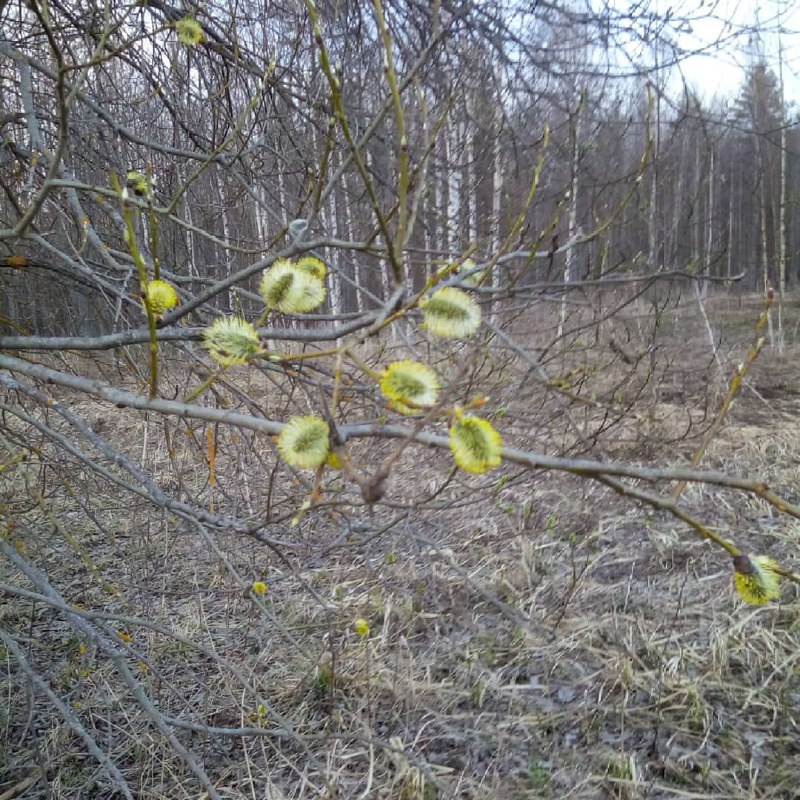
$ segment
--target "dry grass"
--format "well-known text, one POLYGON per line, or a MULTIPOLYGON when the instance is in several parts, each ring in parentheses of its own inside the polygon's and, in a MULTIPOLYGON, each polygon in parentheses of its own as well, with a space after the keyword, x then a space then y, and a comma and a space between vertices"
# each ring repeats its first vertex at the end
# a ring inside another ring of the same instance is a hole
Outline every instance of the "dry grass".
MULTIPOLYGON (((395 471, 385 501, 371 512, 339 477, 329 481, 323 504, 290 525, 308 491, 275 463, 273 444, 237 431, 217 430, 217 484, 209 484, 205 429, 108 409, 74 397, 74 407, 125 455, 143 464, 165 490, 197 506, 262 524, 282 547, 226 530, 205 531, 111 484, 41 439, 40 456, 16 467, 4 487, 8 540, 45 574, 65 601, 105 621, 141 686, 224 798, 511 798, 799 798, 800 608, 794 586, 784 587, 782 604, 747 608, 733 593, 729 560, 664 513, 643 509, 575 476, 504 469, 481 478, 450 474, 446 454, 407 453, 395 471), (359 616, 370 621, 370 635, 361 640, 352 626, 359 616), (270 590, 258 599, 246 587, 263 578, 270 590)), ((711 418, 722 387, 709 378, 710 346, 691 302, 669 311, 655 359, 642 358, 630 369, 589 338, 548 362, 549 386, 516 360, 479 365, 508 439, 553 452, 578 452, 585 444, 565 422, 564 402, 597 454, 659 464, 685 462, 711 418), (573 398, 605 397, 596 407, 573 398)), ((39 600, 5 594, 0 623, 122 773, 137 799, 205 797, 198 781, 125 684, 111 659, 70 627, 63 613, 39 600)), ((0 798, 114 798, 122 796, 73 730, 4 648, 0 652, 0 798)), ((785 353, 767 349, 703 464, 762 479, 791 499, 800 478, 800 436, 792 426, 800 351, 788 311, 785 353)), ((795 564, 800 524, 746 495, 691 485, 682 498, 688 509, 747 548, 795 564)), ((710 308, 726 368, 746 350, 757 309, 719 304, 710 308)), ((632 353, 645 348, 640 308, 613 324, 632 353)), ((245 388, 268 411, 284 398, 275 384, 252 382, 245 388)), ((1 561, 0 581, 24 589, 33 585, 6 561, 1 561)), ((365 461, 392 447, 363 445, 365 461)))

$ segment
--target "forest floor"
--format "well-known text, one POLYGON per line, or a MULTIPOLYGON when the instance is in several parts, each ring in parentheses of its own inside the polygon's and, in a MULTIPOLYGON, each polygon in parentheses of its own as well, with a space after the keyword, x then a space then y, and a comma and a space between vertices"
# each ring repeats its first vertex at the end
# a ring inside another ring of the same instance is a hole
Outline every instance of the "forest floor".
MULTIPOLYGON (((446 454, 404 456, 382 505, 326 517, 315 512, 293 527, 291 499, 269 494, 283 549, 225 531, 209 534, 146 503, 112 491, 96 477, 51 468, 28 474, 4 501, 20 521, 10 537, 70 604, 106 614, 108 627, 154 705, 207 772, 221 798, 533 799, 538 798, 800 798, 800 600, 797 587, 785 582, 781 602, 748 607, 734 593, 730 558, 667 513, 643 507, 582 476, 507 467, 480 477, 448 472, 446 454), (268 584, 263 598, 242 588, 256 579, 268 584), (353 628, 357 618, 368 620, 371 632, 362 639, 353 628)), ((0 625, 24 644, 26 655, 125 776, 136 799, 207 797, 107 658, 69 629, 62 614, 36 600, 4 596, 0 625)), ((686 464, 717 409, 736 362, 745 358, 761 302, 708 304, 708 317, 721 365, 717 367, 699 306, 687 300, 666 320, 658 380, 634 393, 622 422, 586 456, 658 466, 686 464)), ((782 308, 783 349, 766 344, 700 466, 764 481, 789 501, 800 497, 800 303, 782 308)), ((0 653, 0 798, 117 798, 105 773, 45 695, 32 687, 7 651, 0 653)), ((249 517, 278 480, 242 434, 228 434, 217 443, 217 483, 208 484, 204 429, 166 429, 187 443, 178 462, 165 442, 163 420, 115 413, 95 402, 73 397, 75 407, 124 452, 144 459, 161 485, 222 513, 249 517)), ((751 553, 767 553, 796 571, 800 523, 750 494, 690 484, 680 500, 688 511, 751 553)), ((531 397, 509 396, 497 424, 515 443, 531 414, 531 397)), ((553 447, 564 420, 531 434, 531 442, 553 447)), ((0 582, 28 585, 7 562, 1 561, 0 582)))

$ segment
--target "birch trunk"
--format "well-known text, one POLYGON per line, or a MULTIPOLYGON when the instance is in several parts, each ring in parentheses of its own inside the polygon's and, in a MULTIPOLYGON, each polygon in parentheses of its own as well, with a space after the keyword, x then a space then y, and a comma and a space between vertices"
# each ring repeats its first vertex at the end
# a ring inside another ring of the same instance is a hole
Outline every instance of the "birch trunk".
POLYGON ((653 152, 653 160, 652 179, 650 189, 650 195, 648 229, 648 266, 655 271, 659 270, 658 259, 658 199, 659 177, 658 171, 660 152, 660 93, 657 92, 655 103, 655 125, 653 126, 652 117, 650 122, 649 137, 652 142, 653 152))
MULTIPOLYGON (((583 115, 583 107, 586 93, 582 92, 574 123, 570 127, 571 147, 571 175, 568 217, 568 241, 571 242, 577 236, 578 202, 579 181, 578 176, 580 156, 581 123, 583 115)), ((563 280, 566 285, 572 280, 575 270, 577 255, 577 247, 570 245, 565 255, 565 263, 563 275, 563 280)), ((562 297, 558 330, 558 339, 562 336, 566 319, 567 303, 567 291, 565 287, 562 297)))
MULTIPOLYGON (((493 137, 493 178, 491 232, 491 256, 493 257, 499 254, 502 241, 501 219, 504 182, 504 174, 503 153, 501 144, 502 124, 503 120, 500 73, 495 74, 498 91, 495 103, 495 111, 493 137)), ((491 273, 491 287, 497 290, 500 286, 500 271, 496 266, 491 273)), ((493 301, 492 322, 496 324, 498 320, 493 301)))
MULTIPOLYGON (((353 218, 349 188, 348 174, 346 171, 342 176, 342 187, 344 196, 343 203, 344 232, 347 241, 354 241, 353 218)), ((365 310, 365 298, 362 289, 362 266, 359 254, 355 252, 352 257, 353 267, 353 274, 355 310, 360 313, 365 310)), ((339 158, 339 162, 343 161, 343 157, 340 153, 339 158)))
POLYGON ((681 225, 684 209, 684 191, 687 139, 685 135, 681 137, 680 152, 678 163, 677 178, 674 194, 672 229, 669 236, 672 246, 666 249, 665 256, 672 265, 680 265, 680 247, 681 225))
POLYGON ((465 100, 466 121, 463 129, 465 162, 463 166, 464 178, 463 194, 467 199, 467 236, 470 244, 476 241, 478 236, 477 223, 477 199, 476 195, 477 187, 474 158, 474 131, 471 124, 474 113, 474 99, 469 92, 465 100))
POLYGON ((446 164, 448 180, 448 196, 447 215, 449 226, 448 249, 450 258, 457 256, 461 249, 460 222, 461 197, 463 178, 458 156, 462 125, 460 121, 448 128, 445 139, 447 143, 446 154, 446 164))
POLYGON ((786 276, 786 240, 787 236, 786 223, 787 183, 787 123, 785 109, 785 91, 783 76, 783 52, 781 36, 779 28, 778 38, 779 64, 779 88, 781 112, 781 122, 780 145, 781 149, 780 166, 780 187, 778 237, 778 285, 779 297, 782 298, 785 290, 786 276))
MULTIPOLYGON (((495 119, 495 125, 493 141, 493 181, 491 246, 493 255, 499 252, 502 240, 501 227, 502 198, 504 183, 504 173, 501 142, 502 116, 499 107, 495 119)), ((493 276, 492 285, 497 286, 497 270, 493 276)))
MULTIPOLYGON (((715 196, 714 192, 716 179, 715 174, 715 153, 713 143, 710 146, 708 180, 707 203, 707 213, 705 222, 706 230, 704 258, 704 274, 709 275, 710 273, 713 254, 714 231, 713 228, 715 196)), ((708 283, 704 281, 702 287, 704 297, 708 292, 708 283)))
MULTIPOLYGON (((450 236, 450 226, 449 211, 447 199, 448 178, 450 166, 449 151, 449 133, 446 129, 440 137, 440 157, 435 180, 438 191, 438 201, 437 250, 440 257, 445 259, 449 248, 450 236)), ((432 274, 435 270, 432 265, 432 274)))

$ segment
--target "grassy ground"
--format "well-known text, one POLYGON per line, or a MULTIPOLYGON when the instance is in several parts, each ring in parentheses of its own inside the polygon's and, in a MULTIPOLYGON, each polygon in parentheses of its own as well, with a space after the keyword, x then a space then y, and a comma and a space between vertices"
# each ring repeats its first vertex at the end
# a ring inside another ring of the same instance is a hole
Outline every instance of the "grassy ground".
MULTIPOLYGON (((203 508, 264 524, 275 544, 227 531, 210 531, 154 507, 38 441, 41 457, 17 466, 4 481, 7 540, 44 573, 63 599, 104 625, 155 709, 208 775, 221 798, 670 798, 800 798, 800 607, 795 586, 785 585, 781 603, 747 607, 734 595, 730 559, 665 513, 641 507, 584 478, 506 467, 482 477, 451 472, 447 453, 407 452, 394 471, 384 502, 369 510, 339 477, 330 479, 321 506, 290 524, 309 488, 276 467, 273 444, 242 432, 217 429, 216 483, 209 482, 206 427, 121 412, 72 396, 73 407, 124 454, 141 461, 167 492, 203 508), (268 583, 262 598, 246 589, 256 579, 268 583), (359 617, 371 626, 363 639, 353 627, 359 617)), ((694 299, 666 308, 654 329, 654 311, 641 303, 597 328, 573 334, 569 348, 539 351, 544 374, 507 351, 476 367, 491 391, 496 424, 509 441, 535 450, 663 465, 685 464, 713 418, 733 366, 747 353, 760 301, 708 303, 709 330, 694 299)), ((40 600, 5 593, 0 624, 20 645, 28 661, 123 774, 136 798, 198 798, 204 790, 107 654, 68 625, 63 614, 40 600)), ((103 798, 122 796, 50 699, 5 647, 0 653, 0 798, 103 798)), ((798 312, 789 302, 782 308, 783 349, 767 344, 702 465, 760 479, 794 501, 800 484, 800 431, 794 422, 798 401, 798 312)), ((749 552, 768 553, 795 569, 799 523, 753 497, 712 487, 688 486, 684 506, 749 552)), ((243 388, 265 409, 275 387, 247 379, 243 388)), ((32 585, 5 559, 0 581, 24 589, 32 585)), ((534 352, 537 340, 520 319, 515 338, 534 352)), ((368 461, 390 451, 388 444, 360 454, 368 461)))

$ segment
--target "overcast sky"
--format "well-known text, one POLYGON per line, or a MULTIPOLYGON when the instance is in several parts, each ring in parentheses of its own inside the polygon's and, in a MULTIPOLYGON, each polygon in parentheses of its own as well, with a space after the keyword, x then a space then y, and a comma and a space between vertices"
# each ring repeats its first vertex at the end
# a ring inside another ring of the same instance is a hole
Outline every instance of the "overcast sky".
POLYGON ((676 16, 680 13, 690 14, 692 32, 680 34, 678 44, 686 50, 707 49, 708 55, 690 57, 683 62, 681 69, 687 81, 707 99, 715 96, 732 97, 737 94, 743 82, 746 65, 758 46, 763 52, 766 60, 777 76, 779 46, 783 52, 783 75, 787 101, 800 102, 800 6, 789 0, 711 0, 684 0, 680 3, 658 0, 658 11, 662 13, 671 8, 676 16), (752 32, 758 23, 761 32, 758 43, 753 40, 752 32))

